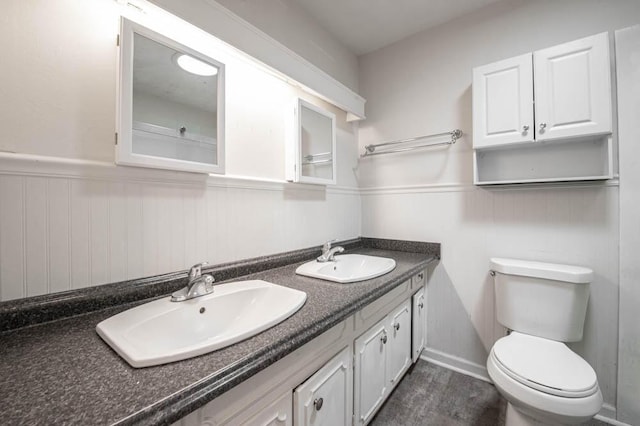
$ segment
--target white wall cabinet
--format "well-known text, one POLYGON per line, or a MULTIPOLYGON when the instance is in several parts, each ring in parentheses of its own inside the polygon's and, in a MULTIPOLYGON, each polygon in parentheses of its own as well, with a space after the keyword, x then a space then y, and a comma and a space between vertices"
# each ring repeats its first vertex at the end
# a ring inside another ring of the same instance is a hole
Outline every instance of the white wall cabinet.
POLYGON ((611 84, 608 33, 600 34, 538 51, 534 52, 534 60, 536 140, 545 140, 611 133, 612 127, 611 84))
POLYGON ((479 149, 521 143, 611 133, 611 90, 608 33, 593 36, 475 68, 473 72, 473 92, 474 148, 479 149))
POLYGON ((611 65, 609 51, 609 38, 607 32, 512 58, 475 68, 473 74, 474 184, 494 184, 609 179, 613 177, 611 65))
POLYGON ((375 414, 391 391, 398 383, 411 364, 411 300, 409 298, 356 340, 354 346, 355 353, 354 416, 355 424, 362 425, 367 424, 375 414))
POLYGON ((301 426, 346 426, 351 424, 352 408, 352 362, 351 347, 347 347, 294 391, 294 424, 301 426))
POLYGON ((118 117, 115 150, 115 162, 119 165, 144 167, 192 172, 224 174, 225 98, 225 64, 203 53, 183 44, 138 23, 122 18, 119 80, 118 117), (200 69, 196 71, 183 65, 183 58, 190 59, 200 69))
POLYGON ((473 144, 475 149, 525 142, 534 142, 533 87, 533 75, 532 54, 523 55, 473 69, 473 144))
POLYGON ((294 119, 292 125, 288 127, 287 144, 285 155, 286 169, 285 174, 288 181, 312 184, 335 185, 337 181, 336 115, 331 112, 301 99, 297 99, 294 109, 294 119))

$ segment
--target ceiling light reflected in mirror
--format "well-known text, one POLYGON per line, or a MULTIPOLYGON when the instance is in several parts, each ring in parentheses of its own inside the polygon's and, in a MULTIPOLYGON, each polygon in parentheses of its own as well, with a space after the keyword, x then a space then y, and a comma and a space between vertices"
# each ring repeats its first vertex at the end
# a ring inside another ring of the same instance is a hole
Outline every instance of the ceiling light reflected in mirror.
POLYGON ((204 76, 212 76, 217 75, 218 71, 217 67, 211 65, 197 59, 189 55, 183 54, 176 54, 173 58, 178 66, 185 71, 195 75, 204 76))

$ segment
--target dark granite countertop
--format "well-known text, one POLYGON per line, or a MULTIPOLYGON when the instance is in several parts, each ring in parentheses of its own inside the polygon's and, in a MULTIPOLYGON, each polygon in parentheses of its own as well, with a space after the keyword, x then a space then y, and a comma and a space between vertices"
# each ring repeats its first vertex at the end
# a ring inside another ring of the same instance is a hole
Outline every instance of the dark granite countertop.
POLYGON ((195 410, 303 345, 422 270, 439 255, 439 247, 419 253, 387 249, 407 249, 363 239, 365 243, 348 252, 390 257, 396 260, 396 269, 380 278, 350 284, 339 284, 296 275, 295 270, 303 261, 233 278, 235 279, 260 279, 305 291, 307 298, 305 305, 287 320, 251 338, 229 347, 194 358, 165 365, 136 369, 131 367, 110 348, 95 332, 96 324, 112 315, 149 300, 131 302, 108 308, 0 333, 0 424, 168 424, 195 410))

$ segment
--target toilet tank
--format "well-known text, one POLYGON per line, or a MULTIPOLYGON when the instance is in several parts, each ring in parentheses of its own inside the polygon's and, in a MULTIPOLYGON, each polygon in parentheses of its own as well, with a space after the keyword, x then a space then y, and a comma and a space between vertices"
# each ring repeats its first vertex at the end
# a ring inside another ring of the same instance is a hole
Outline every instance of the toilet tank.
POLYGON ((582 339, 584 322, 589 296, 589 284, 593 278, 593 270, 584 267, 502 258, 491 258, 490 268, 494 272, 497 322, 512 330, 544 338, 566 342, 578 341, 582 339))

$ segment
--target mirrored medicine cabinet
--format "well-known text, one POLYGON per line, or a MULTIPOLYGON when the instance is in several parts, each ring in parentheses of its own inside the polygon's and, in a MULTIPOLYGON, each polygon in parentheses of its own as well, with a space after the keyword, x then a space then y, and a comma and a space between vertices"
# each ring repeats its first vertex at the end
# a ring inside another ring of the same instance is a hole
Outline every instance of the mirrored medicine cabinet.
POLYGON ((336 119, 335 114, 301 99, 297 99, 294 109, 294 117, 292 129, 287 148, 287 180, 295 182, 317 184, 336 184, 337 179, 336 158, 336 119))
POLYGON ((116 163, 121 165, 146 167, 204 173, 224 173, 224 81, 225 67, 223 63, 127 19, 122 17, 120 43, 120 81, 118 127, 118 139, 116 145, 116 163))

